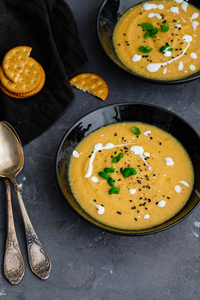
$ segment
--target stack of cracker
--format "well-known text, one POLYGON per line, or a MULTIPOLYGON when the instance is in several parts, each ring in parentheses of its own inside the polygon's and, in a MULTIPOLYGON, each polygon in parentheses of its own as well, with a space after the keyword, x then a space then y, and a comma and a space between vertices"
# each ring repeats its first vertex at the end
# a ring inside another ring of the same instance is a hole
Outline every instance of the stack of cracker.
POLYGON ((45 81, 45 73, 41 65, 37 61, 30 57, 30 53, 33 48, 25 46, 20 46, 12 49, 8 51, 4 57, 2 64, 0 67, 0 87, 2 91, 6 94, 11 97, 20 99, 27 98, 34 95, 40 91, 44 85, 45 81))

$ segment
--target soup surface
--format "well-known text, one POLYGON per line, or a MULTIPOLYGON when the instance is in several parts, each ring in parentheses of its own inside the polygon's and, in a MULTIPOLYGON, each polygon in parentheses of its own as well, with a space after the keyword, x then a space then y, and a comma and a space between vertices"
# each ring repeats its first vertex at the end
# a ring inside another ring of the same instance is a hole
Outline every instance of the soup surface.
POLYGON ((72 191, 77 201, 83 209, 90 215, 102 223, 115 228, 126 229, 140 229, 149 228, 162 223, 169 219, 179 212, 186 203, 191 193, 194 181, 193 168, 191 161, 187 153, 181 144, 172 136, 166 132, 152 125, 141 123, 118 123, 103 127, 90 134, 80 142, 73 152, 69 167, 69 180, 72 191))
POLYGON ((170 0, 162 1, 156 0, 143 2, 131 8, 123 14, 117 23, 113 33, 113 46, 118 57, 121 62, 134 72, 146 77, 158 80, 174 80, 183 78, 193 74, 200 70, 200 19, 199 10, 185 1, 181 0, 170 0))

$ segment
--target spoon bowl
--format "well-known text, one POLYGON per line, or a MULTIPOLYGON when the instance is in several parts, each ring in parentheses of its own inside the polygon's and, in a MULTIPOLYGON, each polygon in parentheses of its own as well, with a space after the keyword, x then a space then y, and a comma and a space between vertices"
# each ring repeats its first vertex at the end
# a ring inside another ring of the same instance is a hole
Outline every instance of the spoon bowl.
POLYGON ((1 122, 0 125, 0 177, 7 178, 11 178, 19 173, 23 167, 24 161, 23 151, 18 139, 16 136, 6 124, 7 123, 1 122))

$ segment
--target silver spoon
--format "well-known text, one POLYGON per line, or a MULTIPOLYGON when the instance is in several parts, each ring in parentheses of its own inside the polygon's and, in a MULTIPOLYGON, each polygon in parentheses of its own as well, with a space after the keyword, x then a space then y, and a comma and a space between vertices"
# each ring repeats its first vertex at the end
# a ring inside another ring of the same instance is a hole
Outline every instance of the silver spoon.
POLYGON ((6 192, 7 196, 7 213, 8 217, 7 234, 7 235, 4 260, 4 274, 8 281, 13 284, 17 284, 20 282, 24 275, 25 269, 23 258, 19 247, 18 240, 16 234, 14 222, 13 215, 11 200, 10 183, 8 179, 5 179, 6 192))
POLYGON ((24 163, 24 159, 23 152, 21 145, 18 139, 14 133, 11 126, 9 128, 4 122, 0 122, 0 177, 7 178, 13 183, 18 199, 21 210, 25 228, 27 243, 29 263, 32 271, 35 275, 42 279, 46 279, 49 277, 51 269, 51 262, 44 248, 39 240, 37 235, 32 225, 27 212, 20 193, 16 179, 17 174, 21 171, 24 163))
MULTIPOLYGON (((8 179, 4 179, 6 189, 7 201, 7 217, 8 215, 7 235, 5 251, 4 260, 4 274, 8 281, 13 284, 17 284, 20 282, 24 275, 25 269, 23 258, 20 249, 16 233, 14 222, 12 206, 11 199, 10 183, 8 179)), ((11 125, 10 124, 6 122, 1 122, 3 123, 9 127, 11 125)), ((12 132, 15 134, 19 141, 20 142, 19 138, 16 132, 12 132)))

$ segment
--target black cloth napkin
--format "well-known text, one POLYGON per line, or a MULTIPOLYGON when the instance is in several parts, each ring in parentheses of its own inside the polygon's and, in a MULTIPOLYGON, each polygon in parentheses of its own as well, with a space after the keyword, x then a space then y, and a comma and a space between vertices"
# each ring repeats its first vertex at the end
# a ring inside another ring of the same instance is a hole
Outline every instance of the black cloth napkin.
POLYGON ((74 96, 69 80, 73 73, 83 64, 88 60, 79 40, 77 26, 72 11, 64 0, 0 0, 0 59, 1 63, 5 54, 12 48, 23 45, 32 47, 31 56, 43 66, 46 76, 45 84, 42 90, 37 94, 29 98, 23 99, 16 99, 9 97, 0 90, 0 120, 9 122, 15 129, 19 135, 23 145, 28 143, 37 137, 53 124, 66 108, 74 96))

